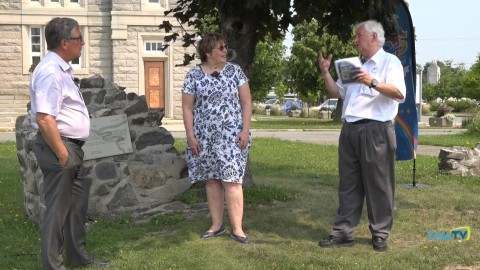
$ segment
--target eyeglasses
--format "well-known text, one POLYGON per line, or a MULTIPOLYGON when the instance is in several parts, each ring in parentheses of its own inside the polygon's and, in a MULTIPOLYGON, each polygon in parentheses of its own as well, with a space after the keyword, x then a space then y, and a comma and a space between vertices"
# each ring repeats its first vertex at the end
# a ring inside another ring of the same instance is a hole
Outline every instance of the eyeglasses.
POLYGON ((78 36, 80 37, 71 37, 67 39, 69 40, 77 40, 81 43, 84 41, 82 36, 78 36))
POLYGON ((217 48, 217 49, 221 51, 226 50, 228 50, 228 47, 226 45, 222 45, 217 48))

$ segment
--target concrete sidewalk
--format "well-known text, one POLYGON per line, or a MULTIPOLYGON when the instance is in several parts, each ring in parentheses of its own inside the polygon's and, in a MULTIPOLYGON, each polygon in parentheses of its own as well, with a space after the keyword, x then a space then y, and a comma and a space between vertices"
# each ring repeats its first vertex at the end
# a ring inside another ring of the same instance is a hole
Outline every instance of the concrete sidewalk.
MULTIPOLYGON (((252 137, 269 138, 277 138, 287 140, 308 142, 320 144, 337 145, 340 130, 288 130, 252 130, 252 137)), ((185 138, 185 133, 183 124, 172 122, 161 126, 171 132, 174 138, 185 138)), ((438 156, 440 149, 448 147, 444 147, 425 145, 417 145, 417 154, 419 155, 438 156)), ((462 132, 465 130, 459 129, 438 129, 432 130, 430 129, 426 130, 419 130, 419 135, 430 135, 453 134, 462 132)), ((14 141, 16 140, 14 132, 0 132, 0 141, 14 141)))

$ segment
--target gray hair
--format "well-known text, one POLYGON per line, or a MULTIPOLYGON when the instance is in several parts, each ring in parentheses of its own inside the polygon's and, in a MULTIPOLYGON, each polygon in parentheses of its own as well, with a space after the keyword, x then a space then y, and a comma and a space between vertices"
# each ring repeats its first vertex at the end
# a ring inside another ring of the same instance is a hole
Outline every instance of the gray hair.
POLYGON ((64 17, 65 18, 56 17, 49 21, 46 26, 45 30, 45 34, 47 45, 47 49, 53 51, 59 47, 62 40, 71 38, 71 31, 76 28, 78 29, 79 25, 77 21, 73 19, 64 17))
POLYGON ((375 20, 368 20, 363 22, 359 23, 355 26, 356 31, 363 26, 366 32, 370 34, 376 33, 378 38, 379 46, 383 46, 385 42, 385 33, 382 24, 375 20))

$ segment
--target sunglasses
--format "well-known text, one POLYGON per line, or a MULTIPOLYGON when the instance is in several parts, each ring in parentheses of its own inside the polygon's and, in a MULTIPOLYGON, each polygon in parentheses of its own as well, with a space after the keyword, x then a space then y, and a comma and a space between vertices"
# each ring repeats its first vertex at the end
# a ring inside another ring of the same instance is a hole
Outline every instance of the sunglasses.
POLYGON ((217 48, 217 49, 221 51, 226 50, 228 50, 228 47, 226 45, 222 45, 217 48))

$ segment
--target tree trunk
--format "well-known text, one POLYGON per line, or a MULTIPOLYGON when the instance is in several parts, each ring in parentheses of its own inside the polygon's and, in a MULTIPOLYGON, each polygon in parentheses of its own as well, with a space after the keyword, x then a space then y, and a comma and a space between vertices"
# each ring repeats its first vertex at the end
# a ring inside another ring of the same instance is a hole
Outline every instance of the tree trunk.
MULTIPOLYGON (((219 11, 219 17, 222 28, 222 33, 226 39, 229 51, 228 56, 228 61, 236 63, 241 67, 248 77, 248 72, 254 57, 256 42, 256 34, 259 24, 259 17, 257 9, 248 10, 242 1, 234 0, 218 0, 217 4, 219 11)), ((250 167, 250 159, 248 156, 245 174, 243 180, 243 186, 247 187, 255 185, 250 167)))
POLYGON ((247 75, 255 54, 256 38, 256 34, 259 24, 259 16, 257 10, 259 9, 248 10, 243 2, 244 1, 232 0, 217 0, 219 11, 219 17, 222 28, 222 33, 226 39, 229 50, 228 61, 234 62, 241 66, 244 71, 247 75))
POLYGON ((337 105, 336 107, 333 121, 336 122, 341 122, 342 120, 341 121, 343 106, 343 100, 342 98, 338 98, 337 105))

